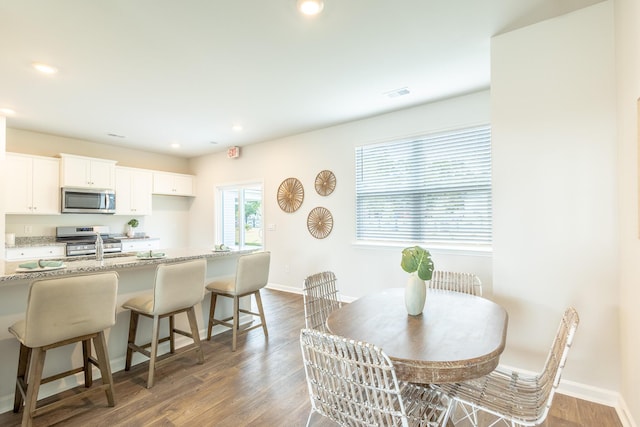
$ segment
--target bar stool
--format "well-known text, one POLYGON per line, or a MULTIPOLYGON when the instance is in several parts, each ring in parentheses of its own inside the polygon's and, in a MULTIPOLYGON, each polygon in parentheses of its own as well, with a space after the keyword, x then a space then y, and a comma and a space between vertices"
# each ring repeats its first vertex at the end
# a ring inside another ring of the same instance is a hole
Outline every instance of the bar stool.
POLYGON ((149 292, 126 301, 121 307, 131 310, 131 314, 125 367, 126 371, 130 370, 133 352, 138 352, 149 358, 149 368, 147 384, 147 388, 153 387, 155 367, 192 351, 197 354, 199 364, 205 363, 201 347, 195 309, 195 305, 201 302, 204 296, 204 286, 206 271, 206 260, 200 259, 191 261, 171 264, 162 264, 157 267, 153 291, 149 292), (151 342, 141 345, 135 344, 139 316, 151 318, 153 322, 151 342), (174 315, 186 312, 191 332, 176 329, 174 315), (177 353, 175 349, 175 333, 191 338, 193 343, 180 349, 177 353), (159 340, 159 319, 169 317, 169 336, 159 340), (159 360, 158 351, 158 345, 166 341, 170 342, 170 355, 164 354, 159 360), (150 352, 146 349, 151 347, 150 352))
POLYGON ((20 349, 13 411, 18 413, 24 402, 22 426, 31 426, 34 417, 64 405, 70 400, 76 400, 100 389, 104 390, 109 406, 115 406, 114 389, 104 331, 115 324, 116 302, 118 283, 118 276, 116 272, 36 280, 30 285, 25 318, 10 326, 9 331, 20 341, 20 349), (46 353, 48 350, 82 341, 83 357, 83 366, 44 378, 42 377, 46 353), (49 404, 37 407, 37 401, 40 385, 72 375, 84 372, 84 386, 89 389, 49 404), (101 373, 102 385, 92 387, 92 365, 97 366, 101 373), (97 359, 91 356, 91 340, 95 347, 97 359))
POLYGON ((262 326, 265 337, 269 337, 261 300, 260 291, 268 282, 270 262, 270 252, 258 252, 238 257, 236 276, 222 277, 206 285, 207 290, 211 291, 211 298, 207 337, 210 341, 213 326, 218 324, 232 329, 232 351, 236 351, 236 341, 238 333, 244 333, 262 326), (223 319, 215 319, 215 312, 217 296, 222 296, 233 299, 233 315, 223 319), (260 323, 239 331, 239 317, 240 313, 248 314, 260 317, 260 323), (240 297, 255 295, 258 312, 239 308, 239 302, 240 297))

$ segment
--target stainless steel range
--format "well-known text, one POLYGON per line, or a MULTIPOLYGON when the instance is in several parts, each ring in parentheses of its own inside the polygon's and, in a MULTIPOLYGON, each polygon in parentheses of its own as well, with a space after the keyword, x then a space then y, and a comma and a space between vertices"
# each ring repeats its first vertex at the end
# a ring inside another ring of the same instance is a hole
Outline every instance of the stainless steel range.
POLYGON ((122 244, 120 240, 109 236, 109 226, 66 226, 66 227, 56 227, 56 241, 66 243, 66 256, 92 255, 96 253, 96 247, 95 243, 98 233, 102 236, 103 242, 104 253, 118 253, 122 252, 122 244))

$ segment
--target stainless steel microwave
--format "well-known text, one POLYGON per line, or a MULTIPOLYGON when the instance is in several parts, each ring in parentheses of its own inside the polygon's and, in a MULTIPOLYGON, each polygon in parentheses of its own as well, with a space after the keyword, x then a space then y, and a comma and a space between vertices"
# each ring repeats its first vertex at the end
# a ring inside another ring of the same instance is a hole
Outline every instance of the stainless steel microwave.
POLYGON ((61 197, 61 212, 65 213, 114 214, 116 207, 115 191, 107 189, 98 189, 76 188, 63 187, 61 197))

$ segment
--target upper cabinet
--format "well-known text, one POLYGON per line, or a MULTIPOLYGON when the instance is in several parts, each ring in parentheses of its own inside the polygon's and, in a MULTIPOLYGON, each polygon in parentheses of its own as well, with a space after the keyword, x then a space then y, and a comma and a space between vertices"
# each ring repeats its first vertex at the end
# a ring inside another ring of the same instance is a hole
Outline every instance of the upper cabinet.
POLYGON ((5 210, 6 214, 60 214, 59 160, 55 158, 43 157, 12 153, 6 153, 5 210))
POLYGON ((152 178, 153 172, 148 170, 124 167, 116 167, 115 171, 116 211, 116 215, 151 215, 152 211, 152 190, 153 180, 152 178))
POLYGON ((114 189, 115 185, 115 167, 116 161, 78 156, 66 154, 60 154, 61 159, 60 178, 60 185, 64 187, 96 188, 105 189, 114 189))
POLYGON ((195 194, 194 182, 195 178, 193 175, 189 175, 165 172, 161 172, 153 171, 153 194, 185 196, 194 196, 195 194))

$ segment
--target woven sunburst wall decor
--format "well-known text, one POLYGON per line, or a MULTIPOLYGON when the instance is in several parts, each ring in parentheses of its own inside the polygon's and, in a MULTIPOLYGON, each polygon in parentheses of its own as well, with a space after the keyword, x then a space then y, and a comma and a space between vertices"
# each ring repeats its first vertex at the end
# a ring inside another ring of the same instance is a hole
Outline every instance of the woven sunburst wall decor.
POLYGON ((333 192, 336 186, 336 178, 332 171, 324 170, 319 172, 315 180, 315 188, 318 194, 323 196, 327 196, 333 192))
POLYGON ((304 189, 301 182, 297 179, 292 177, 284 180, 280 185, 277 192, 277 200, 280 207, 283 211, 290 213, 294 212, 300 208, 304 198, 304 189))
POLYGON ((321 239, 325 238, 331 233, 333 226, 333 218, 331 212, 327 209, 323 207, 317 207, 312 209, 307 218, 307 226, 310 233, 314 238, 321 239))

